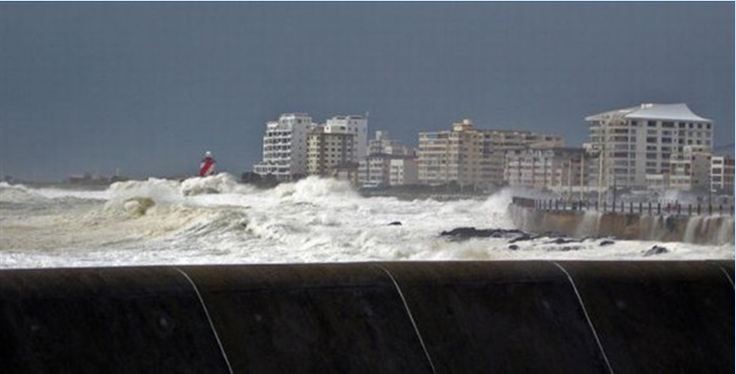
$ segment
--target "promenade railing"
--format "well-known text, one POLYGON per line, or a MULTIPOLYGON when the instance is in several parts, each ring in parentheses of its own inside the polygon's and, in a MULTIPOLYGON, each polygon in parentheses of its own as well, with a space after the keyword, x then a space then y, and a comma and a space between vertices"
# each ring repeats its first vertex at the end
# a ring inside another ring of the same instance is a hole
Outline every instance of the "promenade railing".
POLYGON ((598 201, 588 201, 557 199, 534 199, 518 197, 512 198, 512 204, 523 207, 546 211, 593 211, 606 213, 610 212, 613 213, 649 215, 680 215, 684 216, 703 215, 734 215, 734 204, 724 204, 692 203, 668 202, 664 203, 660 201, 637 202, 629 201, 612 202, 604 201, 599 204, 598 201))

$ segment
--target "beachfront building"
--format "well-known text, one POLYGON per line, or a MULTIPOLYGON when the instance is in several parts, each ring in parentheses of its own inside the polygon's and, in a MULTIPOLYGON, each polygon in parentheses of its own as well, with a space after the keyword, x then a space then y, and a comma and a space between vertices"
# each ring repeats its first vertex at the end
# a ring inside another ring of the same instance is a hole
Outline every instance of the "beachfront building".
POLYGON ((599 191, 606 191, 613 187, 627 189, 643 189, 667 185, 671 169, 670 164, 673 154, 683 154, 686 145, 711 147, 713 130, 711 120, 699 116, 692 112, 686 104, 642 104, 637 106, 609 111, 586 117, 590 133, 590 144, 600 155, 598 167, 595 172, 599 191))
POLYGON ((414 185, 418 184, 418 171, 416 158, 412 157, 406 157, 404 158, 395 158, 390 161, 389 182, 390 186, 399 186, 414 185))
POLYGON ((553 191, 562 194, 574 196, 582 192, 587 192, 589 177, 589 163, 583 148, 565 148, 561 147, 545 148, 529 148, 507 152, 504 174, 504 179, 509 186, 553 191))
POLYGON ((353 162, 358 162, 368 155, 368 148, 367 144, 368 136, 368 121, 367 117, 358 115, 348 115, 346 116, 335 116, 326 120, 325 124, 323 125, 325 133, 347 133, 353 135, 355 152, 353 154, 353 162))
POLYGON ((360 186, 365 187, 380 187, 391 186, 412 185, 418 183, 417 162, 414 156, 389 155, 385 154, 370 155, 359 163, 358 172, 358 181, 360 186))
POLYGON ((372 154, 361 160, 358 165, 358 182, 361 187, 387 187, 390 183, 390 163, 392 159, 392 155, 382 154, 372 154))
POLYGON ((395 140, 391 139, 386 131, 376 131, 375 137, 368 142, 368 155, 359 162, 358 171, 358 175, 359 185, 363 187, 380 187, 392 185, 391 180, 392 165, 396 168, 401 168, 401 170, 396 170, 397 175, 408 173, 409 179, 413 174, 410 162, 404 163, 403 160, 415 160, 414 152, 410 147, 406 146, 395 140), (405 166, 411 170, 404 170, 405 166), (396 164, 393 160, 397 160, 396 164))
POLYGON ((683 152, 673 153, 670 159, 669 167, 670 165, 669 177, 665 186, 669 189, 684 191, 707 191, 711 183, 711 154, 709 146, 691 146, 683 146, 683 152))
POLYGON ((474 128, 471 120, 467 119, 453 124, 451 130, 419 133, 418 170, 418 179, 421 184, 432 185, 440 185, 452 183, 456 183, 462 186, 480 184, 480 163, 482 155, 482 133, 474 128))
POLYGON ((375 132, 374 138, 368 141, 368 155, 383 154, 401 156, 411 156, 415 153, 411 148, 395 140, 390 138, 388 131, 380 130, 375 132))
POLYGON ((277 121, 266 122, 266 128, 263 140, 263 160, 252 168, 254 172, 262 176, 274 176, 277 180, 284 181, 291 180, 296 177, 305 175, 307 171, 307 133, 316 126, 309 115, 305 113, 289 113, 281 115, 277 121))
POLYGON ((711 180, 711 187, 714 193, 734 194, 734 158, 727 156, 717 156, 715 155, 711 157, 711 168, 710 172, 711 180))
POLYGON ((480 180, 486 184, 501 184, 504 179, 504 174, 506 166, 506 155, 510 152, 515 152, 527 149, 542 149, 559 148, 564 146, 564 141, 561 136, 537 133, 528 131, 518 130, 481 130, 483 135, 482 142, 482 155, 480 165, 480 180))
POLYGON ((355 137, 353 133, 345 129, 341 132, 333 127, 332 132, 327 132, 325 127, 319 126, 309 131, 307 138, 307 174, 311 175, 326 176, 335 176, 338 171, 348 171, 355 168, 355 137))
POLYGON ((456 183, 462 186, 469 185, 479 186, 500 185, 504 183, 504 172, 507 152, 521 150, 527 148, 538 148, 561 147, 564 143, 561 137, 518 130, 497 130, 475 129, 471 120, 467 119, 453 124, 451 130, 419 133, 418 172, 418 177, 420 184, 437 185, 456 183))

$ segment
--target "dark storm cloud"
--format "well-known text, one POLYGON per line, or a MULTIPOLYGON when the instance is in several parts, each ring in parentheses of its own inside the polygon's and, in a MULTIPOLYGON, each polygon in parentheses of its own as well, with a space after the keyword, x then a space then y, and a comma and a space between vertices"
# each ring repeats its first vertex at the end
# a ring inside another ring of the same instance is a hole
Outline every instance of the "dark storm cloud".
POLYGON ((413 144, 419 130, 447 128, 454 119, 473 118, 479 127, 529 129, 564 134, 569 144, 578 144, 588 138, 583 116, 601 111, 646 102, 686 102, 698 114, 716 121, 716 145, 734 142, 734 34, 733 3, 427 3, 57 3, 2 3, 0 9, 0 172, 27 178, 60 178, 70 173, 89 171, 110 174, 117 168, 130 175, 193 173, 202 151, 212 150, 224 169, 238 174, 260 159, 263 123, 282 112, 305 111, 321 121, 329 115, 370 112, 370 129, 388 129, 396 137, 413 144))

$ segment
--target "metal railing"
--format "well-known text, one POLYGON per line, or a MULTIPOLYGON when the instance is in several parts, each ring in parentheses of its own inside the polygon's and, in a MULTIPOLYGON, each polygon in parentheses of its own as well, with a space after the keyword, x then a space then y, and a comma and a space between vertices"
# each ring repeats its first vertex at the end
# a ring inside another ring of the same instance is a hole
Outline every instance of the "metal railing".
POLYGON ((593 211, 605 213, 614 213, 648 215, 680 215, 684 216, 703 215, 734 215, 734 205, 721 204, 715 205, 711 204, 697 203, 682 204, 678 202, 671 203, 653 202, 623 202, 611 203, 604 201, 600 204, 597 202, 556 199, 534 199, 515 197, 512 200, 512 204, 523 207, 532 208, 539 210, 550 211, 593 211))

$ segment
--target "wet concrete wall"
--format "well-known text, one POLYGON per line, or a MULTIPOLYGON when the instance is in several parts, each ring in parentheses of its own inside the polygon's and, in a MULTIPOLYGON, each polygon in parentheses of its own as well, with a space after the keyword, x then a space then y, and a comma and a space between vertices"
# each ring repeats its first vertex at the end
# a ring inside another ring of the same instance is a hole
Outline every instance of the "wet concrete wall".
POLYGON ((417 372, 421 373, 474 372, 734 372, 734 307, 733 264, 729 262, 528 262, 445 262, 165 267, 31 270, 0 270, 0 364, 4 372, 71 372, 75 373, 124 372, 208 373, 313 372, 417 372))
POLYGON ((599 236, 609 236, 621 239, 687 242, 697 244, 706 244, 717 245, 734 243, 734 217, 729 215, 695 216, 655 215, 586 211, 548 211, 512 205, 509 208, 512 219, 517 227, 523 230, 537 233, 554 232, 574 237, 599 236))

